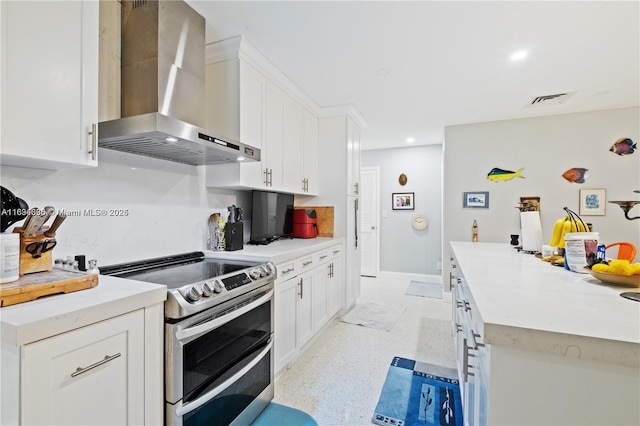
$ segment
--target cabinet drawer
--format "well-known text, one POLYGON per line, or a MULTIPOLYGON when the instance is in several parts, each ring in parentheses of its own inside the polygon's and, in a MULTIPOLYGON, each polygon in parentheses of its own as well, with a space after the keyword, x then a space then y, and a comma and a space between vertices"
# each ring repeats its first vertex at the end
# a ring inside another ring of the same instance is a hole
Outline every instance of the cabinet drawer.
POLYGON ((329 248, 328 252, 329 252, 330 259, 334 259, 339 258, 342 256, 342 244, 339 244, 329 248))
POLYGON ((318 263, 314 261, 314 255, 308 255, 310 256, 305 256, 298 259, 296 263, 296 264, 300 271, 304 271, 309 270, 315 266, 318 263))
POLYGON ((330 252, 327 250, 324 250, 314 253, 314 257, 317 265, 318 264, 328 261, 330 258, 330 252))
POLYGON ((144 423, 144 312, 139 310, 27 345, 23 349, 21 408, 24 424, 127 424, 144 423))
POLYGON ((276 266, 278 280, 284 280, 297 275, 296 268, 296 264, 295 260, 280 264, 276 266))

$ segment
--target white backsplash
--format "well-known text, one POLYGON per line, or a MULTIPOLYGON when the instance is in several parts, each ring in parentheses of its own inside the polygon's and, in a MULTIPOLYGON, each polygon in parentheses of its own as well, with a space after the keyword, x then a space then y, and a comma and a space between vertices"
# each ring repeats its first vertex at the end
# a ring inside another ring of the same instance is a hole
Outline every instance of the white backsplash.
MULTIPOLYGON (((227 206, 234 204, 245 209, 248 214, 251 200, 250 192, 206 188, 204 168, 100 149, 98 168, 55 171, 3 167, 0 173, 2 185, 33 207, 55 206, 56 211, 65 210, 69 215, 58 231, 56 238, 58 243, 53 253, 54 259, 81 254, 98 260, 98 266, 134 260, 207 249, 207 221, 211 213, 218 212, 226 219, 227 206)), ((248 236, 248 223, 245 223, 245 241, 248 236)))

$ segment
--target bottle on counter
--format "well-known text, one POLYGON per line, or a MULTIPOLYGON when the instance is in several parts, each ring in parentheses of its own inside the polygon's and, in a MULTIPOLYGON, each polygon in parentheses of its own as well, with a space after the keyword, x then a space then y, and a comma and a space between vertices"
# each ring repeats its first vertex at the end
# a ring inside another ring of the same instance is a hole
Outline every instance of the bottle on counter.
POLYGON ((97 266, 97 261, 96 259, 92 259, 88 261, 88 264, 89 266, 87 270, 88 273, 96 274, 100 274, 100 271, 98 267, 97 266))
POLYGON ((476 220, 473 221, 472 230, 472 242, 478 242, 478 225, 476 220))

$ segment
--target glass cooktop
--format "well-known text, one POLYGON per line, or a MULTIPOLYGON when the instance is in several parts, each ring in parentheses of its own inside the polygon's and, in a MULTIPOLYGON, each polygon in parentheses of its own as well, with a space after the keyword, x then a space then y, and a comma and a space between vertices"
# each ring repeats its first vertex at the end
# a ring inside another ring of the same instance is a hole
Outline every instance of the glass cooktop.
POLYGON ((166 285, 168 289, 178 288, 183 286, 228 274, 261 264, 256 262, 207 258, 194 255, 182 257, 176 256, 164 258, 159 258, 117 265, 113 265, 100 268, 102 274, 152 283, 166 285))

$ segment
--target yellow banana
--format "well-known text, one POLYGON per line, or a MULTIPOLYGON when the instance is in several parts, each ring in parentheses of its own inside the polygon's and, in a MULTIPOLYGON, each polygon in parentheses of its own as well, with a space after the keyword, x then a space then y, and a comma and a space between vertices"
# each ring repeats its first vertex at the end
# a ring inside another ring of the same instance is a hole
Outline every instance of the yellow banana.
POLYGON ((549 245, 553 247, 557 247, 560 241, 561 235, 562 235, 563 227, 565 222, 568 218, 569 217, 565 215, 564 217, 556 221, 554 225, 551 238, 549 242, 549 245))
POLYGON ((571 232, 572 222, 571 220, 566 220, 563 225, 563 229, 560 240, 557 247, 561 248, 565 248, 565 237, 564 237, 566 233, 571 232))
POLYGON ((570 232, 574 232, 573 233, 577 232, 577 227, 576 222, 578 221, 574 220, 570 220, 571 228, 570 232))
POLYGON ((587 231, 583 222, 581 221, 577 221, 576 226, 577 224, 577 231, 580 232, 587 232, 587 231))

